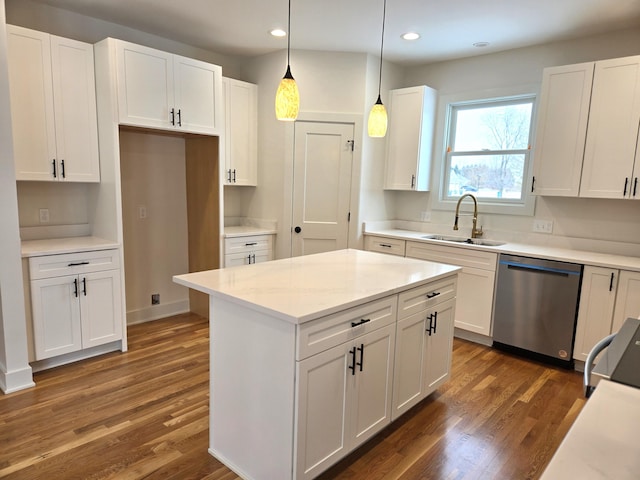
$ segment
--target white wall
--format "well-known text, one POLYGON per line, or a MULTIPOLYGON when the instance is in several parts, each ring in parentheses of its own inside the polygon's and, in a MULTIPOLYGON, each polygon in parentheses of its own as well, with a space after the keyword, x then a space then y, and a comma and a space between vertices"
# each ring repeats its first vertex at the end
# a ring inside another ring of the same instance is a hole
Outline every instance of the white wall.
MULTIPOLYGON (((291 65, 292 73, 298 84, 301 99, 300 112, 312 117, 314 113, 329 114, 353 114, 362 116, 364 129, 362 145, 357 145, 359 162, 354 165, 355 193, 352 207, 361 209, 374 217, 388 210, 386 203, 394 200, 387 199, 381 189, 385 142, 379 139, 370 139, 366 134, 366 122, 369 110, 377 98, 378 68, 378 59, 365 54, 304 51, 294 50, 291 54, 291 65)), ((258 131, 259 164, 258 169, 258 186, 254 189, 245 189, 240 193, 243 207, 242 216, 277 220, 278 232, 276 243, 276 256, 280 258, 290 256, 291 214, 292 205, 293 123, 276 121, 274 110, 275 91, 286 69, 286 52, 279 52, 254 58, 244 66, 247 80, 259 84, 258 131)), ((385 62, 383 82, 383 102, 386 97, 385 91, 399 83, 402 77, 400 68, 385 62)), ((360 222, 366 218, 353 211, 349 246, 357 246, 360 241, 360 222)))
MULTIPOLYGON (((540 84, 544 67, 553 66, 640 54, 640 28, 602 35, 457 60, 407 69, 403 86, 425 84, 437 89, 440 95, 540 84)), ((506 239, 547 243, 562 241, 568 246, 579 246, 581 238, 603 241, 640 243, 640 225, 637 202, 620 200, 608 200, 537 197, 535 218, 554 220, 554 230, 552 235, 532 234, 533 217, 480 214, 480 221, 484 226, 486 236, 506 239)), ((417 227, 425 230, 450 230, 453 223, 453 212, 432 210, 431 199, 432 193, 394 192, 397 207, 390 219, 400 219, 418 222, 417 227), (431 211, 431 223, 425 224, 419 222, 422 211, 431 211)), ((593 247, 616 251, 618 245, 602 245, 593 247)), ((435 152, 433 161, 439 161, 443 152, 435 152)))
POLYGON ((33 386, 32 372, 28 362, 23 283, 18 224, 17 194, 16 188, 11 126, 7 64, 5 16, 4 4, 0 2, 0 218, 2 223, 0 233, 0 389, 6 393, 33 386))

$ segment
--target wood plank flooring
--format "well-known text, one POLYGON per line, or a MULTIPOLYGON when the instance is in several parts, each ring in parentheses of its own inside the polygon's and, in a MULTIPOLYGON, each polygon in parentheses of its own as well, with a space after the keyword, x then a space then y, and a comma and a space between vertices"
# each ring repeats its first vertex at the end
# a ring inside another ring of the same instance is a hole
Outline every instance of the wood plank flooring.
MULTIPOLYGON (((240 478, 208 454, 208 321, 195 315, 189 314, 129 327, 129 353, 118 352, 35 374, 36 387, 0 397, 0 478, 27 480, 88 479, 187 479, 232 480, 240 478)), ((462 340, 455 340, 452 380, 365 445, 323 474, 321 480, 336 479, 537 479, 584 404, 580 374, 531 362, 462 340)))

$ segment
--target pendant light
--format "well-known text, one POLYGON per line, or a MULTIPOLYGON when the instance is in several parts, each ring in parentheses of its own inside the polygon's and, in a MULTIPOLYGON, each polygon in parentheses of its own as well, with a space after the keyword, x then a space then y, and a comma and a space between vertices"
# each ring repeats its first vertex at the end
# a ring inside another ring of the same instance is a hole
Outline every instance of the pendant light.
POLYGON ((370 112, 368 120, 368 135, 371 137, 384 137, 387 129, 387 112, 381 100, 381 95, 380 95, 382 71, 384 37, 384 31, 386 12, 386 0, 383 0, 383 13, 382 30, 380 56, 379 85, 377 101, 373 106, 370 112))
POLYGON ((290 26, 291 14, 291 0, 289 2, 287 36, 288 41, 287 48, 287 67, 286 72, 278 87, 276 94, 275 105, 276 119, 284 121, 295 121, 298 115, 299 107, 299 93, 297 85, 291 73, 290 66, 290 40, 291 30, 290 26))

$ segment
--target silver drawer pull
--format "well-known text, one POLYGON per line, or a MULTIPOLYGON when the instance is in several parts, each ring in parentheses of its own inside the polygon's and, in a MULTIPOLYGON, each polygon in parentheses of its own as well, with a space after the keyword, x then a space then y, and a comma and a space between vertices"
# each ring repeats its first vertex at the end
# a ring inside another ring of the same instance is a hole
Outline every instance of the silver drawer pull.
POLYGON ((83 265, 87 265, 91 262, 85 261, 84 262, 70 263, 69 262, 68 267, 79 266, 83 265))

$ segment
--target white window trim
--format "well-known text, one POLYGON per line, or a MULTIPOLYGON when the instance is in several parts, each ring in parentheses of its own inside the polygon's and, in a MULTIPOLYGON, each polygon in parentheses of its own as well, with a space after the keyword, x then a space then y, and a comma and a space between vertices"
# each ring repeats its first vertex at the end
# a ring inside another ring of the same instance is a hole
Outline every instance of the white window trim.
MULTIPOLYGON (((448 109, 452 104, 522 96, 536 96, 533 104, 531 141, 534 142, 537 110, 540 88, 539 83, 521 86, 442 95, 439 99, 438 104, 434 151, 432 195, 432 209, 450 211, 455 210, 457 199, 444 199, 442 193, 444 189, 444 168, 446 161, 446 149, 449 127, 448 109)), ((529 160, 523 181, 525 185, 524 190, 525 195, 524 203, 512 204, 492 202, 490 199, 478 198, 480 213, 519 215, 534 216, 536 195, 531 194, 531 184, 533 173, 533 150, 531 150, 529 160)))

